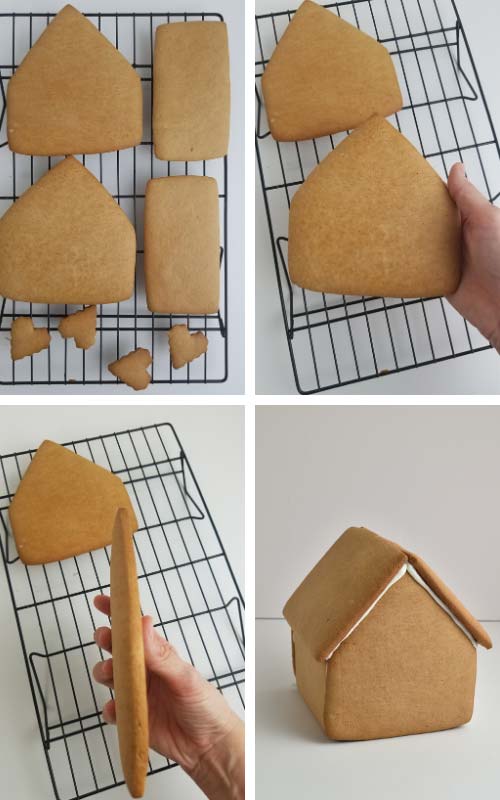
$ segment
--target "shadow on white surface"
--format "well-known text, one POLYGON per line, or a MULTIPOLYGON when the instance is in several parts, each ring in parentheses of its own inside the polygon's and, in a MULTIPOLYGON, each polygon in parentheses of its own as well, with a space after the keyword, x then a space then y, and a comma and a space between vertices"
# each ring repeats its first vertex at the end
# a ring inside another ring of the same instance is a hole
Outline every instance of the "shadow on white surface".
POLYGON ((259 692, 258 715, 258 726, 264 728, 269 735, 282 735, 295 739, 314 741, 320 744, 328 741, 323 734, 315 718, 305 704, 295 686, 284 686, 259 692))

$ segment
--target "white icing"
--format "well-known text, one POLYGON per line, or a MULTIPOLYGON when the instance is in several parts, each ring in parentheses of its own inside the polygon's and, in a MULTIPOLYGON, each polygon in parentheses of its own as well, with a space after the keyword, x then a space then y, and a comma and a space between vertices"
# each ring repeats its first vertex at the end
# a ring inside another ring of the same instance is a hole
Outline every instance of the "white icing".
POLYGON ((475 648, 478 644, 466 628, 447 606, 427 584, 411 564, 405 563, 371 605, 336 646, 328 656, 326 660, 329 660, 338 648, 353 632, 366 617, 370 614, 373 609, 389 589, 406 574, 410 575, 416 582, 426 590, 433 599, 450 617, 468 638, 475 648))
POLYGON ((467 637, 475 647, 477 647, 477 643, 471 634, 463 624, 453 613, 448 607, 426 583, 420 575, 411 564, 407 563, 407 571, 410 576, 425 589, 440 607, 444 610, 467 637))

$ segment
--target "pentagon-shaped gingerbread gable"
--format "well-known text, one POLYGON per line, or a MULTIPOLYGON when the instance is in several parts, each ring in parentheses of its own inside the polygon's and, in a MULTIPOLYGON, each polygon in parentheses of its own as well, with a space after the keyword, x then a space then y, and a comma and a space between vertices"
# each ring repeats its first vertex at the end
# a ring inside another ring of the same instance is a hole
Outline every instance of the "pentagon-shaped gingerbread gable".
POLYGON ((66 5, 48 26, 20 64, 9 83, 7 99, 7 124, 9 147, 15 152, 34 155, 60 155, 108 152, 140 144, 142 135, 142 95, 140 79, 129 63, 111 43, 92 23, 70 5, 66 5))
POLYGON ((61 560, 111 544, 115 519, 118 508, 124 508, 129 516, 131 525, 136 531, 137 523, 129 496, 120 478, 107 470, 53 442, 46 440, 39 447, 20 484, 9 508, 9 514, 18 553, 24 564, 40 564, 61 560))
POLYGON ((70 157, 61 162, 24 193, 8 210, 0 221, 0 295, 16 300, 31 302, 88 305, 121 301, 129 298, 133 292, 135 271, 136 247, 135 230, 126 215, 99 181, 74 158, 70 157))
POLYGON ((375 116, 349 136, 316 167, 293 197, 290 210, 288 263, 291 280, 300 287, 320 292, 361 296, 365 295, 410 298, 448 295, 456 289, 460 274, 460 226, 458 212, 442 179, 409 141, 384 119, 375 116))
POLYGON ((357 127, 375 113, 386 117, 402 108, 402 98, 395 70, 388 51, 374 39, 315 2, 306 0, 298 9, 279 42, 264 72, 262 86, 270 129, 274 138, 280 141, 305 140, 357 127))

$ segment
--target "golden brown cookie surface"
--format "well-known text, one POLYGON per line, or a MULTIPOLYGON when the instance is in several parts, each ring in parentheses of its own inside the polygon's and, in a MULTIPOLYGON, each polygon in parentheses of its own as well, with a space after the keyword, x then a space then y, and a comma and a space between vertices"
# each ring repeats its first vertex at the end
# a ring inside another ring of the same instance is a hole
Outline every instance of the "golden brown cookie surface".
POLYGON ((348 137, 320 163, 293 197, 290 210, 288 263, 291 280, 298 286, 320 292, 360 296, 408 297, 428 297, 446 295, 456 290, 460 274, 460 226, 458 212, 442 179, 409 141, 384 119, 374 117, 348 137))
POLYGON ((136 248, 135 230, 126 215, 100 182, 76 159, 69 157, 58 164, 32 186, 11 206, 0 220, 0 294, 11 299, 30 302, 72 304, 80 305, 116 302, 127 299, 132 295, 134 287, 136 248))
POLYGON ((194 359, 207 352, 208 346, 208 339, 201 331, 191 334, 186 325, 174 325, 168 332, 171 359, 174 369, 178 369, 193 361, 194 359))
POLYGON ((146 189, 144 236, 144 264, 148 307, 152 311, 165 313, 196 314, 215 313, 219 307, 220 260, 219 237, 219 206, 217 182, 213 178, 201 176, 176 176, 149 180, 146 189))
POLYGON ((135 390, 143 390, 151 383, 151 376, 146 369, 152 364, 152 359, 149 351, 143 348, 139 348, 135 350, 108 365, 109 371, 123 382, 135 390))
POLYGON ((167 160, 189 161, 218 158, 227 154, 229 134, 230 88, 227 30, 224 22, 201 21, 172 23, 158 26, 155 36, 153 94, 153 135, 156 158, 167 160))
POLYGON ((74 338, 76 347, 83 349, 88 349, 95 343, 96 333, 96 306, 90 306, 82 310, 75 312, 65 317, 60 323, 58 327, 59 331, 64 338, 74 338))
POLYGON ((134 530, 124 509, 118 509, 114 525, 110 568, 112 631, 113 676, 120 755, 125 780, 130 793, 134 798, 143 796, 148 765, 149 731, 145 664, 139 593, 133 541, 134 530))
POLYGON ((13 361, 32 355, 48 348, 50 343, 51 337, 47 328, 35 328, 31 319, 32 318, 22 317, 14 320, 12 324, 11 333, 11 357, 13 361))
POLYGON ((7 128, 10 149, 15 152, 33 155, 62 155, 105 152, 133 146, 140 143, 142 134, 142 94, 140 78, 121 54, 97 28, 71 5, 66 5, 45 30, 26 56, 9 82, 7 101, 7 128))
POLYGON ((18 488, 9 508, 9 514, 18 553, 22 561, 27 564, 42 564, 60 560, 111 544, 115 515, 119 507, 127 508, 131 526, 137 524, 128 494, 120 478, 107 470, 55 443, 47 440, 40 445, 18 488))
POLYGON ((388 51, 374 39, 339 17, 333 12, 310 0, 306 0, 298 9, 279 42, 264 72, 262 86, 269 125, 274 138, 281 141, 289 141, 309 139, 357 127, 375 113, 386 117, 402 108, 402 98, 395 70, 388 51))

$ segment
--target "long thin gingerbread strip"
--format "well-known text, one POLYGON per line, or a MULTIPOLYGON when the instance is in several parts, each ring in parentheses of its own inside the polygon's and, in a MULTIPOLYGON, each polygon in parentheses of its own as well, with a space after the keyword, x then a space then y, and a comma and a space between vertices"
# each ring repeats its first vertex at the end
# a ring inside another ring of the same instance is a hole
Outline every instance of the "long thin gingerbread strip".
POLYGON ((147 770, 149 740, 146 677, 139 594, 133 543, 133 532, 126 511, 119 508, 114 524, 111 562, 111 601, 114 687, 120 754, 123 772, 128 789, 132 797, 143 797, 147 770))

